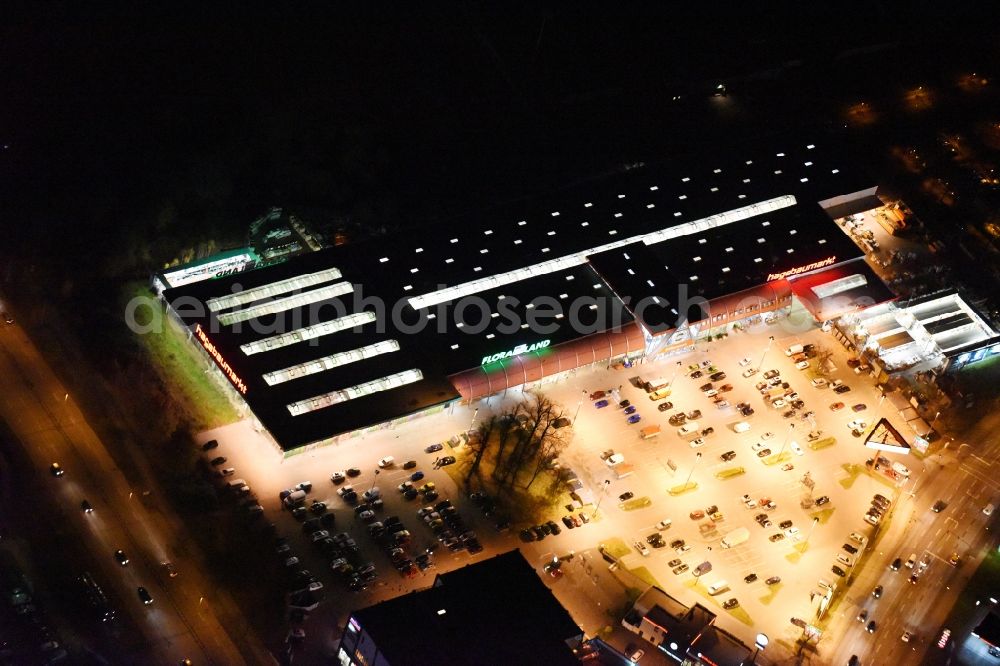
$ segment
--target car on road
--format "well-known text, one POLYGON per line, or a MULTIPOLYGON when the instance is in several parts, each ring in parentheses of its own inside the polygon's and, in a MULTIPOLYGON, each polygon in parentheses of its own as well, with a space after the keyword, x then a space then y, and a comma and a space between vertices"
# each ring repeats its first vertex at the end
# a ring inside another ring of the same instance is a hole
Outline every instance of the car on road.
POLYGON ((2 316, 4 320, 7 325, 12 325, 14 322, 14 318, 8 312, 4 311, 1 316, 2 316))
POLYGON ((868 609, 862 609, 856 617, 857 621, 863 623, 867 620, 868 616, 868 609))
POLYGON ((873 619, 867 624, 866 628, 868 632, 869 633, 873 633, 876 631, 877 627, 876 623, 873 619))
POLYGON ((912 574, 909 578, 909 582, 914 585, 918 583, 919 577, 917 574, 912 574))
POLYGON ((81 508, 84 513, 92 513, 93 509, 89 501, 85 499, 81 501, 81 508))
POLYGON ((221 456, 211 459, 210 464, 213 466, 220 466, 226 462, 228 458, 221 456))
POLYGON ((765 582, 768 585, 772 585, 777 584, 781 582, 781 578, 778 576, 773 576, 768 578, 765 582))
POLYGON ((910 631, 906 630, 902 635, 901 637, 901 641, 904 642, 910 642, 910 641, 913 636, 913 635, 910 631))
POLYGON ((729 451, 721 454, 720 459, 725 462, 733 460, 736 456, 736 451, 729 451))
POLYGON ((126 566, 129 564, 129 560, 127 556, 123 550, 120 549, 115 551, 114 556, 115 560, 122 566, 126 566))
POLYGON ((642 556, 647 557, 649 556, 651 552, 647 546, 643 542, 636 540, 633 545, 637 552, 639 552, 642 556))
POLYGON ((60 464, 55 462, 50 465, 50 473, 55 477, 61 477, 64 473, 64 471, 60 464))
POLYGON ((153 603, 153 598, 145 587, 139 586, 137 589, 137 593, 139 598, 144 605, 149 605, 153 603))
POLYGON ((435 443, 425 447, 425 453, 433 453, 443 450, 443 444, 439 443, 435 443))
POLYGON ((871 596, 876 599, 881 598, 883 591, 883 585, 877 585, 873 590, 871 596))
POLYGON ((932 507, 932 512, 939 513, 948 507, 948 503, 942 500, 937 500, 932 507))

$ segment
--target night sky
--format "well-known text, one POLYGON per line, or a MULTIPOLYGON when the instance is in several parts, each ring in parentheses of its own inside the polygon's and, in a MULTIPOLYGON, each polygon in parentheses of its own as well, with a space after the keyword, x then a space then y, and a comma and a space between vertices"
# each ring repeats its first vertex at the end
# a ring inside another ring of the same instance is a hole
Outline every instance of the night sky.
POLYGON ((438 3, 402 11, 329 3, 290 3, 260 12, 235 4, 212 15, 177 8, 155 14, 84 12, 74 3, 51 3, 11 17, 0 28, 0 66, 5 87, 0 119, 4 235, 19 260, 85 256, 101 276, 133 278, 207 240, 223 247, 239 244, 252 217, 273 204, 294 208, 323 230, 343 228, 358 236, 439 219, 574 183, 641 161, 653 161, 803 124, 825 126, 854 91, 869 92, 976 58, 995 41, 978 34, 991 28, 972 11, 906 3, 905 12, 886 3, 837 2, 838 11, 821 13, 794 2, 759 3, 766 8, 708 15, 696 3, 608 15, 556 3, 513 3, 500 10, 483 3, 438 3), (728 81, 734 102, 720 112, 704 94, 718 81, 728 81), (873 57, 841 61, 837 53, 892 43, 873 57))

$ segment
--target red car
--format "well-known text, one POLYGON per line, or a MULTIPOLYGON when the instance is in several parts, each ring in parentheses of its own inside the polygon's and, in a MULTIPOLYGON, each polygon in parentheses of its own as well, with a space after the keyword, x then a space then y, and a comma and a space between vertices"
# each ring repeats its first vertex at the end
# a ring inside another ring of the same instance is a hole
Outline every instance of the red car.
POLYGON ((596 391, 590 394, 590 400, 593 401, 600 400, 606 396, 606 391, 596 391))
POLYGON ((835 412, 840 410, 844 408, 845 406, 846 405, 842 402, 835 402, 830 405, 830 409, 835 412))

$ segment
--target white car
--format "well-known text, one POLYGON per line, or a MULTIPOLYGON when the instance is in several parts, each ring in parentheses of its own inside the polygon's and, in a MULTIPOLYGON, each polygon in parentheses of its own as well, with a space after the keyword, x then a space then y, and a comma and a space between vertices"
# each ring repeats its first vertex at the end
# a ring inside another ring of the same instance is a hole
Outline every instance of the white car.
POLYGON ((800 456, 804 455, 804 451, 800 445, 795 441, 791 441, 789 445, 791 449, 795 454, 800 456))
POLYGON ((765 442, 761 441, 753 444, 751 449, 755 452, 758 452, 767 447, 768 446, 765 442))
POLYGON ((867 428, 867 424, 864 420, 858 419, 850 421, 847 425, 848 429, 853 430, 863 430, 867 428))
POLYGON ((771 402, 771 407, 775 409, 780 409, 785 407, 786 403, 784 399, 778 398, 771 402))
POLYGON ((820 389, 825 388, 829 385, 825 378, 815 378, 811 380, 812 386, 820 389))
POLYGON ((672 519, 666 518, 656 523, 656 529, 659 531, 663 531, 671 527, 672 523, 672 519))
POLYGON ((849 536, 850 539, 860 544, 863 544, 867 542, 867 537, 861 534, 856 532, 852 532, 849 536))
POLYGON ((804 370, 810 367, 810 362, 808 360, 804 360, 795 364, 795 367, 800 370, 804 370))
POLYGON ((878 517, 872 514, 866 514, 864 517, 865 520, 874 526, 878 525, 879 519, 878 517))
POLYGON ((711 389, 703 393, 707 397, 713 397, 719 393, 716 389, 711 389))
POLYGON ((753 509, 757 507, 757 502, 748 495, 744 495, 741 499, 745 505, 749 509, 753 509))
POLYGON ((740 433, 746 432, 751 429, 751 425, 745 421, 741 421, 734 424, 733 428, 735 432, 740 433))
POLYGON ((394 456, 386 456, 378 461, 378 468, 384 468, 391 467, 394 463, 394 456))
POLYGON ((726 408, 730 406, 730 403, 726 400, 722 400, 718 402, 717 401, 716 406, 717 408, 722 409, 726 408))
POLYGON ((761 435, 761 439, 765 441, 768 441, 774 438, 775 434, 773 432, 767 431, 761 435))
POLYGON ((752 362, 752 360, 748 357, 746 357, 739 361, 739 366, 744 367, 749 366, 752 362))
POLYGON ((646 544, 638 540, 633 543, 634 547, 642 556, 647 557, 650 555, 650 551, 646 544))
POLYGON ((785 536, 790 539, 797 538, 800 532, 799 528, 792 526, 794 527, 787 528, 784 532, 785 536))
POLYGON ((699 448, 705 444, 705 439, 700 437, 695 439, 690 442, 690 448, 699 448))
POLYGON ((753 368, 748 368, 741 373, 744 378, 748 378, 751 377, 757 373, 757 369, 753 368))

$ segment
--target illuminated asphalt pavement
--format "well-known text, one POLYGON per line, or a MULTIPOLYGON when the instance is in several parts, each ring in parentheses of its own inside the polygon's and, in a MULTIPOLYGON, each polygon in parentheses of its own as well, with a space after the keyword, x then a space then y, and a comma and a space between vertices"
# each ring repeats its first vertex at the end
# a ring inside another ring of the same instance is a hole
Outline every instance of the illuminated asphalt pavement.
MULTIPOLYGON (((71 518, 63 528, 76 532, 93 554, 100 568, 92 573, 111 598, 119 613, 128 613, 143 633, 143 654, 110 656, 146 663, 175 664, 184 657, 196 664, 235 664, 246 663, 213 612, 211 599, 201 591, 211 589, 199 572, 198 562, 179 552, 169 552, 164 545, 184 540, 174 517, 146 509, 140 490, 131 487, 73 401, 19 325, 0 327, 0 416, 20 441, 42 480, 48 484, 71 518), (151 606, 143 606, 137 596, 137 586, 146 586, 155 600, 151 606), (181 575, 171 580, 159 564, 167 559, 173 562, 181 575), (119 547, 131 558, 128 567, 120 567, 112 555, 119 547), (66 471, 60 479, 50 476, 49 465, 58 461, 66 471), (90 500, 95 513, 87 515, 78 508, 82 499, 90 500)), ((69 570, 74 576, 82 571, 69 570)))

